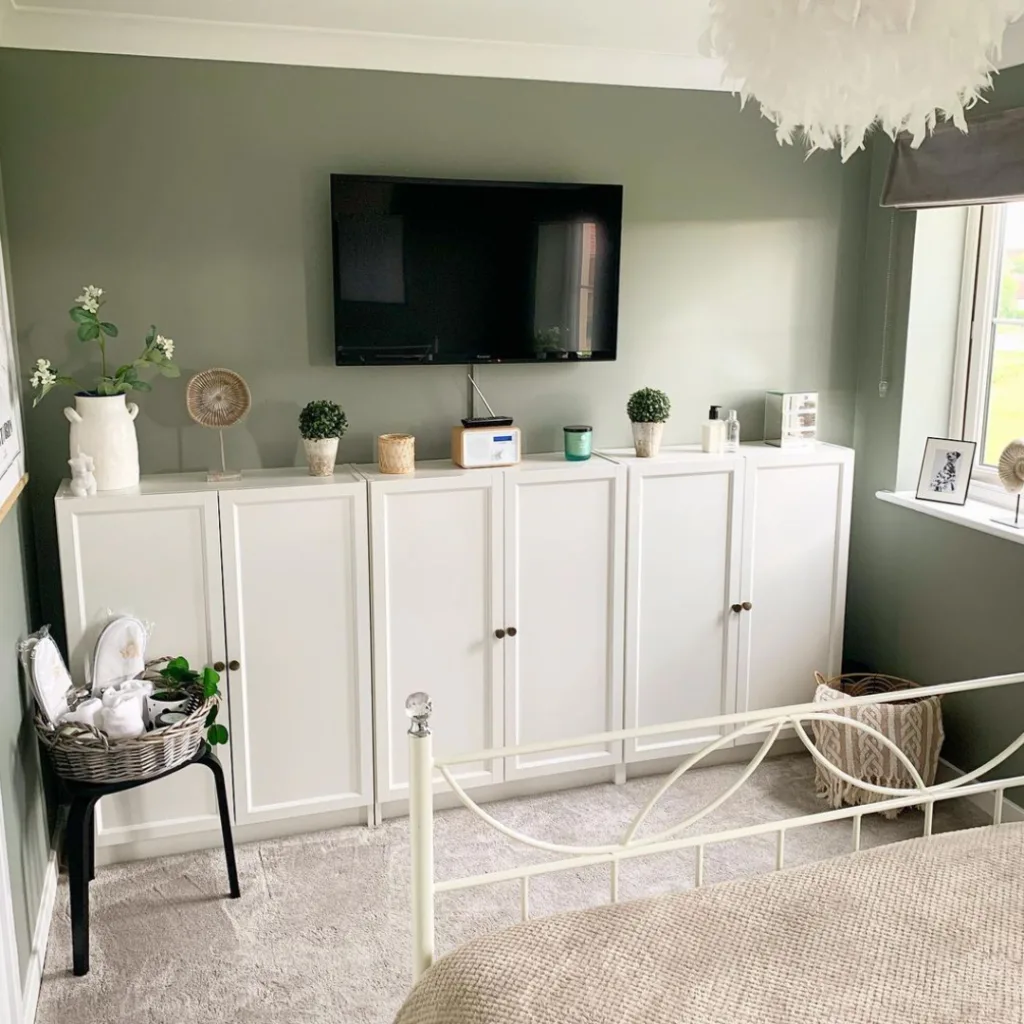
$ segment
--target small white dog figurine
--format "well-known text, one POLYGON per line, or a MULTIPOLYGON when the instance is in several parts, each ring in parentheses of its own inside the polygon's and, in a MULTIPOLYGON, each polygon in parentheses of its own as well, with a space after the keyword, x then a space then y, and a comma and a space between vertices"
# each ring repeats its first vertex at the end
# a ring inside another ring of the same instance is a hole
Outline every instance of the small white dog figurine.
POLYGON ((97 489, 94 473, 94 460, 89 454, 80 453, 68 460, 72 473, 70 488, 73 495, 77 497, 90 497, 96 495, 97 489))

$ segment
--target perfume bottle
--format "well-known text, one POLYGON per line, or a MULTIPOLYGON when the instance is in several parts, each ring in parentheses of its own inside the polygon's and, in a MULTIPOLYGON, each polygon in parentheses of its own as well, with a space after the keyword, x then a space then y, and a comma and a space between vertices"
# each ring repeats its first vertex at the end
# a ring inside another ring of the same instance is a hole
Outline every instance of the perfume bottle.
POLYGON ((738 453, 740 441, 740 425, 737 416, 737 410, 730 410, 725 425, 725 442, 724 451, 727 453, 738 453))
POLYGON ((725 440, 726 426, 725 421, 721 419, 721 406, 714 405, 710 408, 708 420, 701 425, 701 443, 702 451, 706 453, 722 453, 725 449, 725 440))

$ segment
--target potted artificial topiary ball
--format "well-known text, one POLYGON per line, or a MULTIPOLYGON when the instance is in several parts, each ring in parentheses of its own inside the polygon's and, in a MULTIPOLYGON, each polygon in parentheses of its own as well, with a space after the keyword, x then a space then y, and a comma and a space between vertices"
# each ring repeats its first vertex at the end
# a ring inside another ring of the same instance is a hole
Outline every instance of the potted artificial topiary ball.
POLYGON ((334 470, 339 440, 347 428, 347 417, 343 411, 336 403, 325 400, 311 401, 301 412, 299 418, 299 429, 304 443, 310 475, 317 476, 331 476, 334 470))
POLYGON ((671 405, 668 395, 658 389, 644 388, 633 393, 627 402, 627 413, 632 424, 634 442, 637 458, 653 458, 659 453, 665 423, 669 417, 671 405))

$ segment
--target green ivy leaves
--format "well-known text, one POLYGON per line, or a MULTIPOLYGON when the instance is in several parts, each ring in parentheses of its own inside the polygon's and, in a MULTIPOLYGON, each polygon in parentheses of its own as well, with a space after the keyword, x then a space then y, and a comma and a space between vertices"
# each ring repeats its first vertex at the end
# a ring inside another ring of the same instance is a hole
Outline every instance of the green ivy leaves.
MULTIPOLYGON (((204 667, 201 672, 192 669, 185 657, 179 656, 171 659, 159 673, 161 677, 171 683, 201 691, 204 701, 221 695, 219 689, 220 674, 211 666, 204 667)), ((208 712, 204 725, 207 730, 207 741, 213 746, 227 743, 229 736, 228 729, 217 721, 219 705, 215 703, 208 712)))

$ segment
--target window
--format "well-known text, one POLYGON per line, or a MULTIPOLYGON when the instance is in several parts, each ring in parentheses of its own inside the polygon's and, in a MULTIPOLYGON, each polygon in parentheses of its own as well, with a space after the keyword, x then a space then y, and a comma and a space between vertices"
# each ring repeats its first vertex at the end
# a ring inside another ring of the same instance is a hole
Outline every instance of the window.
POLYGON ((995 469, 1004 446, 1013 439, 1024 436, 1024 201, 972 210, 969 232, 968 263, 976 272, 974 279, 973 313, 963 345, 958 386, 954 388, 953 431, 979 443, 976 478, 995 482, 995 469))

